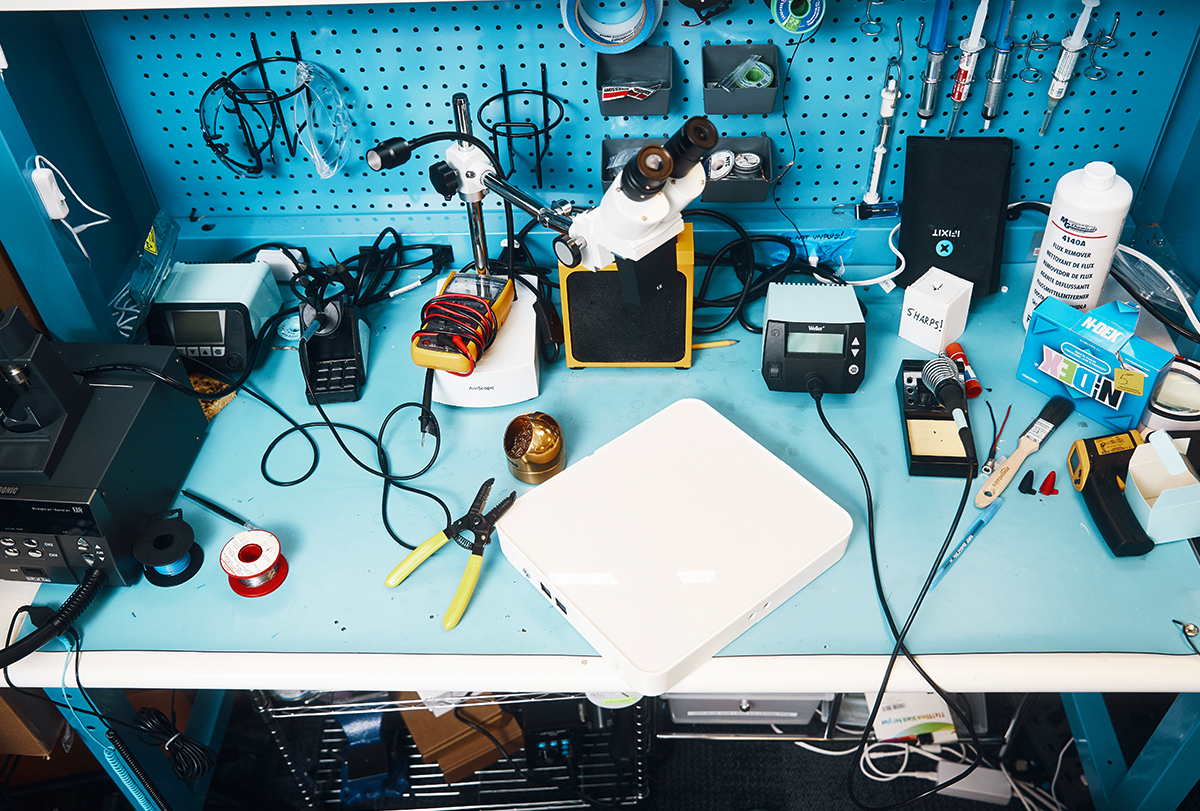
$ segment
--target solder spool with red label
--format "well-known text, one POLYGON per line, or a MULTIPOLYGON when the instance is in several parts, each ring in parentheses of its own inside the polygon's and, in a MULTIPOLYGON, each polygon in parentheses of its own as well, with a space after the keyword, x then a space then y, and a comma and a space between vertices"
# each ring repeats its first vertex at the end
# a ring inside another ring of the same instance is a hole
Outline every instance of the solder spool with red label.
POLYGON ((282 554, 279 540, 271 533, 259 528, 238 533, 223 548, 220 557, 221 566, 228 575, 230 586, 236 594, 246 597, 259 597, 270 593, 281 585, 288 573, 288 563, 282 554))

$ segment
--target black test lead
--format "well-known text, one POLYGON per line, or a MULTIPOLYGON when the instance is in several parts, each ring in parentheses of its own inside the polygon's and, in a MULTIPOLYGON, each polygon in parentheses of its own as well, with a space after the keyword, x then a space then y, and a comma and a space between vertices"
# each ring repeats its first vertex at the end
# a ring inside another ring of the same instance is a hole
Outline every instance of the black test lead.
POLYGON ((206 499, 186 490, 180 490, 181 494, 217 515, 243 527, 249 530, 256 529, 253 525, 237 516, 228 510, 206 499))

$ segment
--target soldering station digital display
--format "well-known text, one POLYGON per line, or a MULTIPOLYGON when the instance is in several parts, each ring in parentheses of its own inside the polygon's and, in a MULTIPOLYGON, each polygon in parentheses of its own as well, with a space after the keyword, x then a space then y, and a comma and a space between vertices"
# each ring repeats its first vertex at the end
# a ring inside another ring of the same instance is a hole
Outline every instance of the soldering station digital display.
POLYGON ((240 372, 246 364, 258 330, 263 322, 280 308, 281 297, 269 266, 265 262, 212 264, 178 262, 172 267, 147 315, 146 326, 149 343, 159 345, 176 346, 181 357, 194 358, 221 371, 240 372))
POLYGON ((809 376, 815 374, 821 377, 824 391, 831 393, 852 393, 858 389, 865 376, 866 344, 865 322, 852 287, 839 285, 771 283, 768 288, 764 318, 762 375, 770 391, 806 392, 809 376))

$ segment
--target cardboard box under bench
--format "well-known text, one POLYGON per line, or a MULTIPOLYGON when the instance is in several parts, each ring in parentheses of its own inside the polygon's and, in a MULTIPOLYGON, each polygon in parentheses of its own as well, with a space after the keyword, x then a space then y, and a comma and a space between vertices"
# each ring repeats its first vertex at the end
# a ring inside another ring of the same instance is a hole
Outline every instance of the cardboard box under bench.
MULTIPOLYGON (((429 709, 406 710, 401 714, 418 749, 427 763, 438 763, 448 784, 453 784, 500 760, 502 755, 487 737, 456 718, 452 711, 436 717, 429 709)), ((515 717, 497 705, 483 704, 473 704, 459 708, 463 715, 489 732, 511 755, 524 747, 522 730, 515 717)), ((419 700, 417 693, 400 693, 402 700, 419 700)))

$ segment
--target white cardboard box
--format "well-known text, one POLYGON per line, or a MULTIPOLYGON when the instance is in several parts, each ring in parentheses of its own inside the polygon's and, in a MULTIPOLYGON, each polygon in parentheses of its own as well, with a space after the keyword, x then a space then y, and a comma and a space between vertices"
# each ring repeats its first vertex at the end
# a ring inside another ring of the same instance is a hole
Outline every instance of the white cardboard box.
MULTIPOLYGON (((1125 496, 1136 516, 1150 538, 1157 543, 1177 541, 1200 535, 1200 487, 1195 470, 1185 461, 1185 471, 1172 475, 1167 469, 1153 445, 1148 443, 1137 446, 1130 460, 1125 496)), ((1181 454, 1187 454, 1189 438, 1176 438, 1171 441, 1181 454)), ((1200 435, 1190 441, 1200 442, 1200 435)))
POLYGON ((931 268, 907 288, 905 292, 898 336, 932 353, 938 353, 961 336, 965 328, 973 288, 973 284, 938 268, 931 268))

